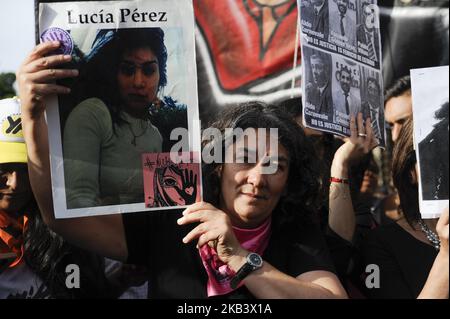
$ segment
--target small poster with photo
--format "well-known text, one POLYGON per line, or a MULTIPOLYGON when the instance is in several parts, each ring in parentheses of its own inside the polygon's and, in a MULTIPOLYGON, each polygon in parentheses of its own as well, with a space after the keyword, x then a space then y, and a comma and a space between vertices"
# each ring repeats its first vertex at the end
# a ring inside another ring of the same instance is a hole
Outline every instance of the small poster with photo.
POLYGON ((300 10, 299 22, 302 52, 302 70, 303 122, 306 127, 342 136, 350 136, 350 118, 362 112, 364 120, 370 118, 373 130, 379 146, 385 147, 385 139, 383 82, 381 66, 380 32, 378 27, 379 19, 377 2, 372 0, 298 0, 298 6, 300 10), (363 36, 370 38, 371 55, 360 48, 367 48, 368 44, 363 44, 363 36))
POLYGON ((444 208, 449 206, 449 66, 440 67, 411 70, 411 79, 413 106, 414 122, 414 143, 418 165, 419 181, 419 205, 422 218, 438 218, 444 208))
POLYGON ((201 172, 198 154, 189 153, 181 154, 179 158, 171 158, 171 153, 153 153, 142 155, 144 178, 145 203, 147 208, 166 207, 172 207, 183 208, 201 200, 201 191, 200 180, 201 172), (188 154, 188 158, 187 164, 180 160, 188 154))
POLYGON ((57 218, 64 218, 176 208, 172 206, 149 207, 146 203, 142 162, 142 154, 159 153, 200 152, 200 130, 198 104, 194 28, 195 23, 192 0, 132 0, 128 1, 100 1, 52 3, 40 2, 39 7, 39 42, 59 40, 61 47, 52 54, 71 55, 72 60, 63 67, 79 70, 79 75, 75 78, 57 82, 71 89, 71 94, 51 97, 48 101, 47 114, 48 121, 54 209, 57 218))
POLYGON ((346 58, 373 68, 378 69, 381 67, 381 43, 379 19, 379 8, 376 0, 297 0, 299 11, 300 27, 302 35, 302 42, 318 49, 326 51, 333 54, 339 54, 346 58))

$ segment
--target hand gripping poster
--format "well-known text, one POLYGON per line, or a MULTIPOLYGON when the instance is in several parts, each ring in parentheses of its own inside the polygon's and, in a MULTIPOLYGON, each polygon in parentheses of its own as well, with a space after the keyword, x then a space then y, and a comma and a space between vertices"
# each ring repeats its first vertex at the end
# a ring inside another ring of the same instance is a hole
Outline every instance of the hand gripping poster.
POLYGON ((419 178, 419 205, 422 218, 436 218, 440 216, 443 209, 449 206, 449 66, 411 70, 411 78, 413 105, 414 125, 414 143, 418 165, 417 166, 419 178))
MULTIPOLYGON (((72 90, 70 94, 50 98, 48 102, 47 115, 48 120, 54 208, 57 218, 63 218, 183 207, 192 201, 171 202, 167 205, 146 205, 145 178, 143 162, 144 154, 158 157, 158 154, 200 153, 200 132, 196 73, 193 5, 191 0, 134 0, 130 1, 104 1, 49 3, 39 3, 39 33, 41 42, 57 40, 62 44, 55 54, 72 55, 72 60, 66 67, 79 69, 79 77, 59 82, 72 90)), ((201 199, 201 178, 198 166, 192 179, 197 182, 195 201, 201 199)), ((178 177, 183 182, 184 174, 178 177)))
POLYGON ((364 119, 371 118, 372 127, 380 146, 385 146, 385 138, 383 84, 381 69, 381 51, 379 21, 379 13, 377 2, 373 0, 298 0, 298 6, 300 11, 299 22, 302 50, 302 65, 303 83, 302 87, 303 105, 303 119, 306 126, 315 129, 342 136, 350 136, 350 118, 361 112, 364 119))

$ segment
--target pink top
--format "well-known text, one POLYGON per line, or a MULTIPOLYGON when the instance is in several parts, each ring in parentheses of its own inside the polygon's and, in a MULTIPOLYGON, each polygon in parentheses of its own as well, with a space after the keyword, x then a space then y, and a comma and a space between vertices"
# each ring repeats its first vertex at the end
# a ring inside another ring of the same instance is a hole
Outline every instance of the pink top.
MULTIPOLYGON (((220 260, 215 250, 206 244, 199 251, 203 264, 207 272, 208 276, 207 291, 208 297, 227 294, 233 291, 230 285, 231 280, 236 273, 220 260)), ((254 229, 245 229, 233 227, 234 234, 243 248, 249 251, 262 255, 267 247, 269 242, 271 226, 271 218, 268 218, 262 225, 254 229)), ((243 284, 242 281, 236 289, 240 288, 243 284)))

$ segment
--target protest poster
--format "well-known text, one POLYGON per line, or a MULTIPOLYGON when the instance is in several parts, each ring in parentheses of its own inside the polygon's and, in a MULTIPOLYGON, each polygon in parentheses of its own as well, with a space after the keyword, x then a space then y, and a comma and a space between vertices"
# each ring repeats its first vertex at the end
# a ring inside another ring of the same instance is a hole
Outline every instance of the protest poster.
POLYGON ((371 117, 374 133, 378 140, 380 146, 385 147, 385 138, 383 86, 383 81, 381 71, 381 52, 378 7, 376 1, 366 0, 298 0, 298 6, 300 10, 299 22, 302 50, 302 68, 303 84, 302 88, 303 102, 303 119, 305 126, 330 133, 343 136, 350 136, 350 117, 362 112, 364 119, 371 117))
POLYGON ((155 153, 200 152, 200 137, 195 50, 193 4, 191 0, 133 0, 129 1, 104 1, 49 3, 39 3, 39 32, 41 42, 59 40, 62 46, 54 54, 72 55, 72 61, 65 67, 78 69, 80 74, 76 79, 59 81, 72 89, 70 95, 49 98, 47 109, 54 209, 57 218, 61 218, 179 208, 180 206, 146 207, 145 202, 142 154, 155 153))
POLYGON ((145 204, 147 208, 176 206, 181 207, 190 205, 201 200, 201 195, 200 178, 201 172, 199 162, 198 154, 180 154, 180 157, 187 155, 191 157, 188 163, 178 162, 174 162, 174 156, 169 153, 153 153, 142 155, 144 178, 145 204))
POLYGON ((449 205, 449 151, 448 147, 449 143, 449 66, 411 70, 411 79, 413 106, 414 130, 414 143, 418 165, 419 185, 419 205, 422 218, 435 218, 439 217, 443 209, 449 205))

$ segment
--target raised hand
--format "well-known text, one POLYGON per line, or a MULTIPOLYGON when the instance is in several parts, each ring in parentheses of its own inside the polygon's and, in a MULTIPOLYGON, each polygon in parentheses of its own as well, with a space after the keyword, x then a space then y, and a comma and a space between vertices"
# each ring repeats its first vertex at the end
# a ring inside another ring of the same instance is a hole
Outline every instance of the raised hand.
POLYGON ((37 45, 34 49, 21 65, 16 75, 18 82, 19 92, 22 108, 22 116, 30 118, 38 118, 42 116, 45 110, 44 98, 53 94, 66 94, 70 93, 70 89, 60 85, 54 84, 54 81, 62 79, 71 78, 78 76, 78 70, 74 69, 59 69, 58 67, 72 60, 70 55, 60 55, 46 56, 59 47, 61 43, 57 42, 47 42, 37 45))
POLYGON ((351 136, 345 140, 346 142, 336 151, 333 162, 333 165, 341 165, 347 168, 357 163, 376 146, 378 145, 378 141, 374 135, 370 117, 364 123, 362 113, 359 113, 357 119, 353 116, 351 117, 350 126, 351 136))
POLYGON ((176 184, 174 187, 178 194, 184 199, 185 203, 185 205, 189 205, 195 203, 197 195, 197 176, 192 170, 186 169, 182 172, 181 178, 182 184, 182 188, 179 188, 176 184))
POLYGON ((235 263, 239 264, 249 254, 240 244, 233 231, 231 221, 227 214, 210 204, 205 202, 199 202, 192 205, 183 212, 183 217, 178 220, 178 225, 184 225, 194 223, 201 223, 183 238, 183 242, 188 243, 198 238, 197 248, 201 248, 203 245, 208 244, 215 249, 220 260, 230 266, 235 263))

